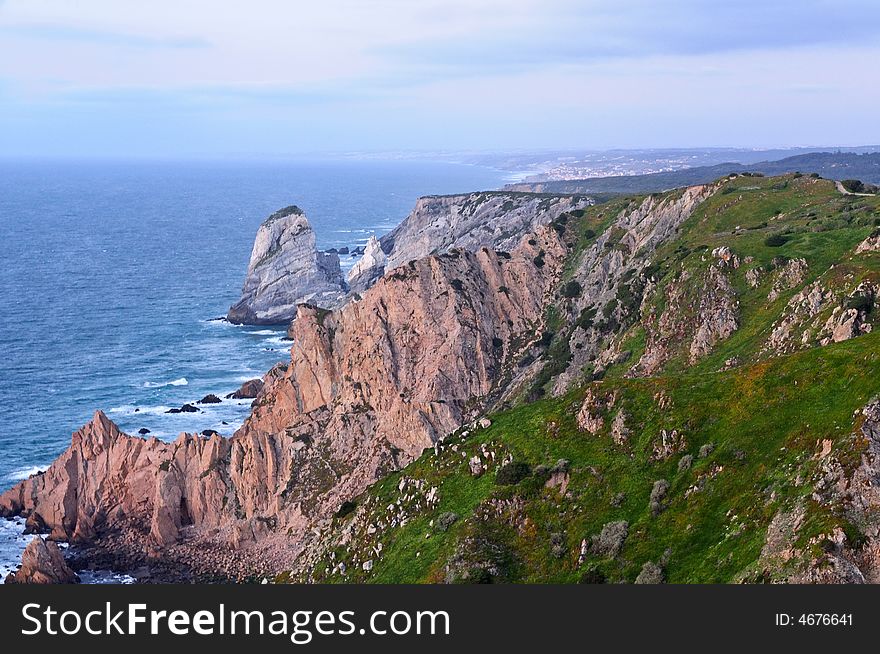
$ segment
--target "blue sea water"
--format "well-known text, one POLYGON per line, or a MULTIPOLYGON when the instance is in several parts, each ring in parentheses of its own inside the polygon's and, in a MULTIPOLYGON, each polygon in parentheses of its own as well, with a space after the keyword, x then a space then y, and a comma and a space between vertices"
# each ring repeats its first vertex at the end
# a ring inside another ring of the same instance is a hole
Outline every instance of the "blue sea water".
POLYGON ((69 444, 70 434, 101 408, 129 434, 145 427, 162 439, 173 439, 181 431, 198 432, 209 428, 230 435, 248 413, 249 401, 204 405, 198 414, 166 414, 167 409, 214 393, 222 397, 289 356, 283 331, 215 322, 238 297, 256 229, 265 217, 280 207, 295 203, 305 210, 322 248, 363 245, 371 234, 382 235, 398 223, 421 195, 496 188, 505 182, 504 172, 480 167, 442 163, 357 161, 117 162, 107 161, 0 161, 0 441, 0 489, 50 463, 69 444))

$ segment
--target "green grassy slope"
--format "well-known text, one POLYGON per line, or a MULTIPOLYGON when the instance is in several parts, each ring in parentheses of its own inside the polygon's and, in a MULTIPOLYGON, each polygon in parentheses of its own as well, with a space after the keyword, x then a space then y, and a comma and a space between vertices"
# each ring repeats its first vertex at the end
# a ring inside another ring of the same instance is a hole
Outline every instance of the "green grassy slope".
POLYGON ((802 545, 839 525, 855 543, 860 537, 856 526, 812 502, 810 480, 817 470, 817 442, 830 438, 835 451, 853 467, 859 460, 858 442, 853 439, 853 413, 880 391, 880 333, 722 373, 596 382, 591 387, 602 394, 617 392, 618 398, 597 435, 577 429, 576 416, 584 390, 556 399, 542 400, 493 417, 493 425, 467 435, 451 437, 436 455, 431 449, 410 466, 380 482, 358 501, 359 512, 337 519, 337 531, 349 520, 354 531, 352 542, 336 547, 333 562, 326 558, 315 566, 315 580, 326 581, 409 583, 448 580, 450 561, 461 581, 578 582, 588 573, 612 581, 634 581, 644 563, 667 560, 666 577, 671 582, 728 582, 760 576, 757 562, 773 515, 804 501, 807 519, 797 538, 802 545), (417 501, 403 501, 406 524, 369 533, 368 526, 387 522, 388 508, 409 492, 398 490, 401 478, 424 481, 424 488, 437 487, 438 503, 430 508, 417 501), (629 522, 629 534, 616 558, 589 554, 578 564, 581 540, 600 533, 604 524, 621 520, 629 522), (658 462, 651 455, 661 429, 678 429, 687 443, 677 454, 658 462), (532 472, 516 485, 501 487, 494 482, 503 456, 529 464, 532 472), (567 493, 545 486, 549 473, 537 466, 553 467, 562 458, 569 462, 567 493), (616 445, 608 433, 612 415, 622 409, 632 430, 627 445, 616 445), (495 453, 495 461, 480 477, 472 476, 467 461, 483 447, 495 453), (662 511, 655 516, 648 505, 653 483, 663 478, 671 485, 662 511), (459 518, 444 532, 437 519, 452 511, 459 518), (347 574, 325 574, 325 568, 347 560, 347 574), (693 467, 679 471, 679 460, 686 454, 693 455, 693 467), (670 405, 662 410, 656 398, 666 396, 670 405), (700 457, 701 446, 709 444, 713 451, 700 457), (363 571, 363 561, 373 561, 372 570, 363 571))
MULTIPOLYGON (((491 427, 462 429, 401 471, 380 481, 355 501, 357 509, 336 518, 319 543, 306 571, 281 578, 331 582, 633 582, 647 562, 658 564, 669 582, 724 582, 786 579, 799 564, 821 556, 823 542, 838 528, 855 547, 864 537, 843 508, 813 499, 817 480, 832 459, 850 476, 866 445, 856 434, 860 408, 880 393, 880 334, 874 332, 836 344, 805 349, 786 356, 771 356, 762 348, 791 297, 816 279, 843 298, 862 280, 880 280, 880 252, 853 254, 854 247, 875 230, 880 217, 880 199, 840 195, 831 182, 795 174, 779 178, 739 177, 728 180, 683 224, 678 237, 653 254, 658 292, 650 299, 662 313, 663 289, 687 270, 700 281, 716 247, 728 246, 743 263, 727 272, 739 303, 739 328, 694 365, 689 365, 684 347, 653 377, 625 377, 645 346, 645 324, 637 319, 615 337, 634 353, 627 362, 608 369, 604 378, 554 398, 546 397, 491 416, 491 427), (787 564, 761 556, 772 519, 796 510, 801 517, 788 545, 793 552, 787 564), (771 302, 767 297, 781 262, 796 258, 807 260, 806 276, 771 302), (624 520, 628 525, 619 549, 591 545, 607 525, 624 520), (603 424, 595 434, 578 426, 577 415, 587 395, 599 400, 593 413, 603 424), (515 483, 499 485, 496 477, 507 461, 526 464, 529 472, 515 483), (661 479, 668 483, 667 493, 651 507, 652 490, 661 479), (757 288, 747 283, 746 272, 758 268, 765 272, 757 288), (626 439, 613 437, 615 419, 625 427, 626 439), (661 452, 662 435, 674 433, 668 453, 661 452), (726 360, 736 357, 737 367, 720 372, 726 360), (781 244, 767 244, 774 234, 782 235, 781 244), (473 474, 471 459, 483 470, 473 474)), ((581 253, 631 199, 622 199, 569 216, 561 227, 572 238, 572 257, 562 282, 569 280, 581 253)), ((557 334, 566 334, 559 307, 549 308, 548 325, 557 334)), ((565 344, 559 337, 547 349, 551 355, 565 344)))

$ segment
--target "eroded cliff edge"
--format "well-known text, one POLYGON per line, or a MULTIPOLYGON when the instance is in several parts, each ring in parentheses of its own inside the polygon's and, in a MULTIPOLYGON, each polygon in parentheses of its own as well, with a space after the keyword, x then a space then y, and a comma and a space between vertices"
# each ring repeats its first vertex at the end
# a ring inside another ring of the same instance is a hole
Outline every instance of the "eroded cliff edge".
POLYGON ((307 545, 310 531, 331 517, 338 507, 388 471, 401 467, 482 408, 512 353, 539 333, 545 299, 557 280, 566 249, 553 229, 542 229, 510 253, 485 249, 427 257, 391 272, 356 301, 335 312, 300 305, 294 324, 290 364, 270 370, 248 422, 231 438, 182 435, 172 443, 126 436, 102 413, 74 435, 70 448, 44 473, 33 476, 0 496, 2 515, 26 515, 34 529, 51 531, 52 538, 108 547, 126 562, 149 561, 158 547, 165 558, 208 573, 220 570, 239 577, 283 568, 307 545), (244 555, 255 547, 260 556, 244 555))

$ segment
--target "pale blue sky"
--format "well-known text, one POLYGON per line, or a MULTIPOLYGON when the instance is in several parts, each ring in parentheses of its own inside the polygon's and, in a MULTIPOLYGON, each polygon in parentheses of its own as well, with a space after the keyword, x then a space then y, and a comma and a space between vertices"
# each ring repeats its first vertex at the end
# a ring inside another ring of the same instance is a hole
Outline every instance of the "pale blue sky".
POLYGON ((880 142, 877 117, 880 104, 880 3, 876 0, 700 0, 324 0, 317 2, 270 0, 229 1, 217 0, 0 0, 0 155, 115 155, 154 156, 296 154, 318 152, 706 146, 854 145, 880 142))

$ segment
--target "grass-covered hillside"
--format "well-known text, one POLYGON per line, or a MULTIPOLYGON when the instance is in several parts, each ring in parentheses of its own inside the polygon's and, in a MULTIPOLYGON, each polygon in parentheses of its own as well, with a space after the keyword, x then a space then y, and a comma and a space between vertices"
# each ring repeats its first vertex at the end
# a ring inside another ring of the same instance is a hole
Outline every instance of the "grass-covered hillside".
POLYGON ((627 246, 617 218, 645 200, 624 198, 565 217, 554 225, 568 241, 571 254, 556 297, 547 305, 547 330, 528 355, 538 371, 530 389, 505 409, 455 432, 411 464, 342 506, 299 569, 280 579, 332 582, 643 582, 878 581, 876 533, 880 524, 880 408, 872 402, 880 393, 880 335, 873 331, 880 271, 880 198, 842 194, 834 183, 807 175, 776 177, 739 176, 721 181, 666 241, 646 252, 627 246), (634 269, 618 266, 619 276, 599 303, 585 292, 593 267, 616 249, 634 269), (569 384, 553 384, 564 371, 569 384))

